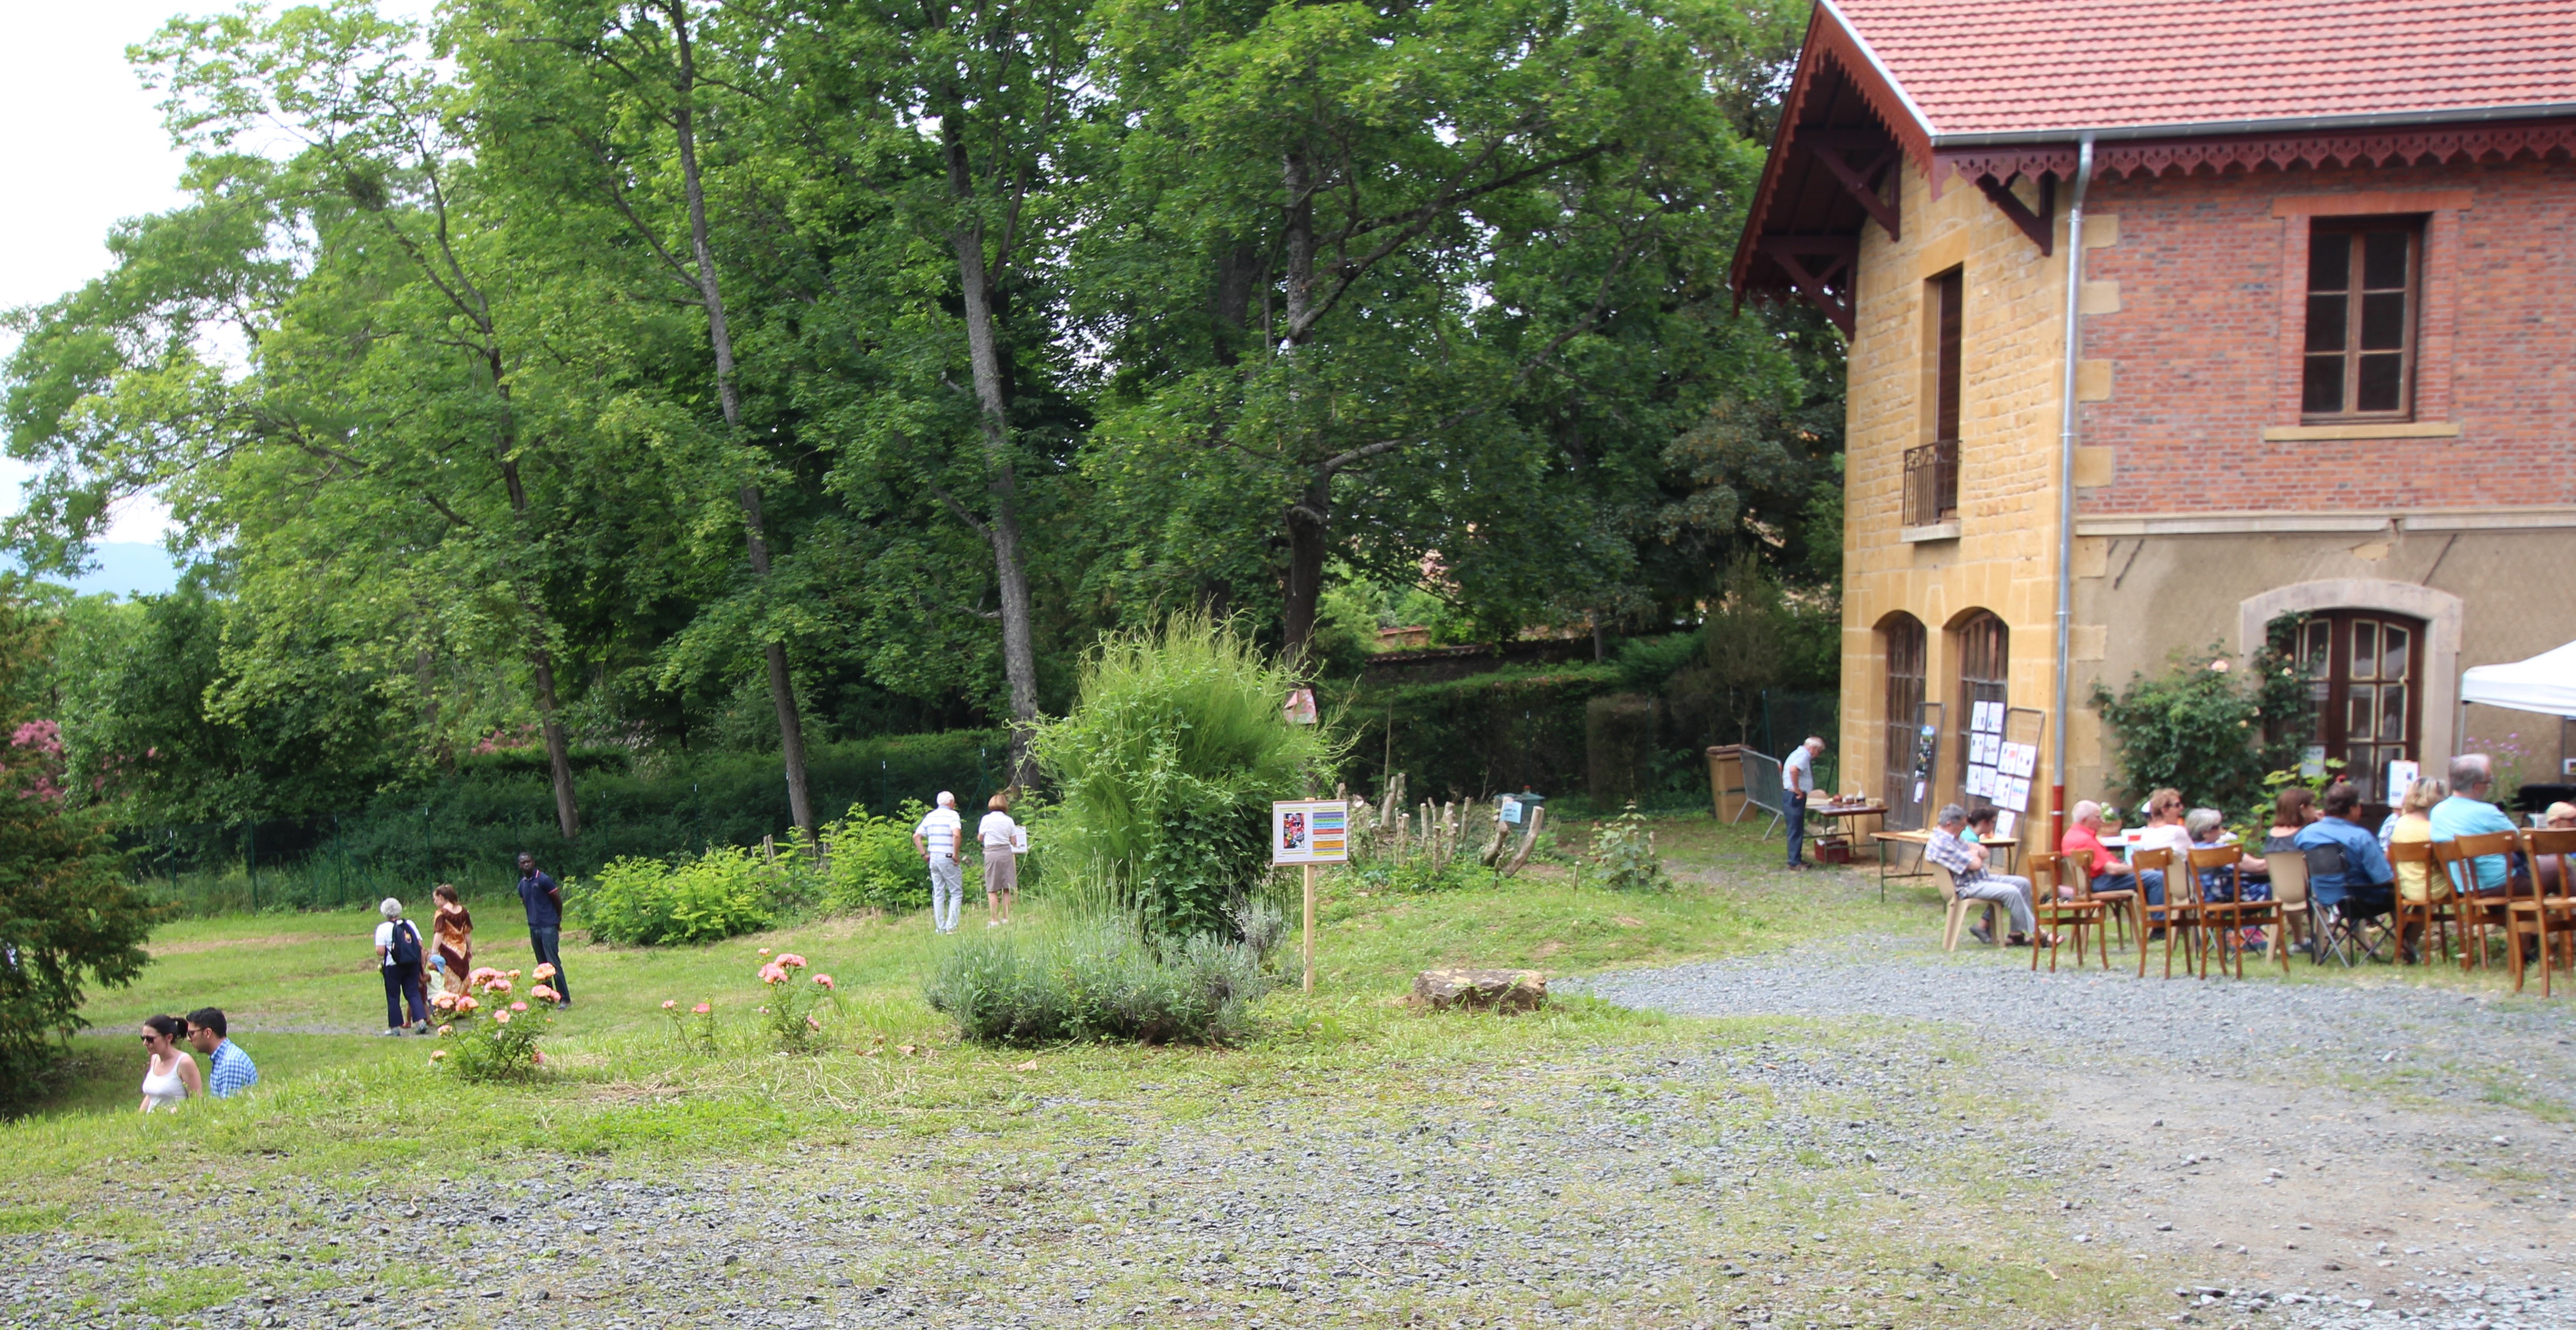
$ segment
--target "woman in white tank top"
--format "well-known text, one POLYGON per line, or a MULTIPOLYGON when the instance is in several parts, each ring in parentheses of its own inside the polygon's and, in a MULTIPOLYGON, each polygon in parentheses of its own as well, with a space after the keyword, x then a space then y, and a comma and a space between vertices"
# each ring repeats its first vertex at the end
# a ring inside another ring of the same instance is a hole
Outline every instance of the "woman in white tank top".
POLYGON ((193 1057, 182 1044, 186 1024, 174 1016, 156 1015, 145 1020, 140 1036, 148 1054, 147 1070, 142 1082, 140 1111, 148 1113, 157 1109, 174 1109, 188 1098, 204 1094, 203 1080, 193 1057))

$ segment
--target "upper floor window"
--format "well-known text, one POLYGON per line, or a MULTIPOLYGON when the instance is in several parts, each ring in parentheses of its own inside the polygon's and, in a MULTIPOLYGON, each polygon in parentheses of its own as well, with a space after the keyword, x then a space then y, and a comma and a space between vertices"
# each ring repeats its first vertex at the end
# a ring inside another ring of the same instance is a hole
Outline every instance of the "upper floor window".
POLYGON ((2423 227, 2415 219, 2335 218, 2315 221, 2310 241, 2302 395, 2302 415, 2311 419, 2408 418, 2411 414, 2423 227))
POLYGON ((1924 391, 1931 408, 1931 443, 1908 450, 1904 460, 1903 523, 1909 526, 1926 526, 1953 520, 1958 508, 1959 437, 1963 386, 1962 349, 1964 323, 1964 273, 1955 267, 1925 283, 1927 331, 1924 391))

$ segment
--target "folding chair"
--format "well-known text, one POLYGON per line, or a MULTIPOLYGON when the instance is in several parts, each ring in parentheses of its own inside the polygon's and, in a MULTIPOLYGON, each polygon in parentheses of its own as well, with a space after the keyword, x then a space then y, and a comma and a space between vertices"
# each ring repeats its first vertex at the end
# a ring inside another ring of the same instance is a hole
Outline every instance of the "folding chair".
MULTIPOLYGON (((2317 959, 2320 964, 2331 954, 2351 969, 2365 959, 2389 960, 2395 936, 2394 929, 2379 922, 2381 915, 2356 915, 2349 907, 2349 890, 2318 918, 2317 959)), ((2346 859, 2341 846, 2329 843, 2304 849, 2305 876, 2313 891, 2313 883, 2323 876, 2342 881, 2347 875, 2346 859)))

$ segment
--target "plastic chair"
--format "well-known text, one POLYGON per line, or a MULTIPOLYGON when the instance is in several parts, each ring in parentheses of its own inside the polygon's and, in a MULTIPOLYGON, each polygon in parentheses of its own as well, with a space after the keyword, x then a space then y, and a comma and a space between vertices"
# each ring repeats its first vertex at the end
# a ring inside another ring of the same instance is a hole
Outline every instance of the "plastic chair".
POLYGON ((1954 952, 1969 911, 1983 902, 1961 897, 1958 893, 1956 876, 1945 866, 1926 858, 1925 862, 1933 871, 1946 907, 1946 913, 1943 942, 1945 952, 1954 952))
POLYGON ((2268 945, 2286 958, 2286 952, 2279 949, 2296 942, 2295 933, 2306 932, 2313 962, 2320 960, 2313 946, 2316 939, 2316 921, 2312 915, 2304 856, 2296 852, 2267 855, 2265 859, 2271 882, 2278 920, 2270 931, 2268 945))

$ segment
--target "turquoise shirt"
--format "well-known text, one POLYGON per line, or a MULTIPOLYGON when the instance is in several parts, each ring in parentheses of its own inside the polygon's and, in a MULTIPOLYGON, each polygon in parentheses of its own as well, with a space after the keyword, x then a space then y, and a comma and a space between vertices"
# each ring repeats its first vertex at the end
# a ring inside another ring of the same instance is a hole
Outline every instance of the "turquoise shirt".
MULTIPOLYGON (((2453 795, 2436 804, 2429 812, 2433 839, 2438 842, 2455 840, 2464 835, 2476 835, 2515 830, 2514 824, 2492 804, 2460 795, 2453 795)), ((2500 889, 2506 885, 2509 871, 2505 855, 2482 855, 2473 861, 2479 890, 2484 891, 2500 889)))

